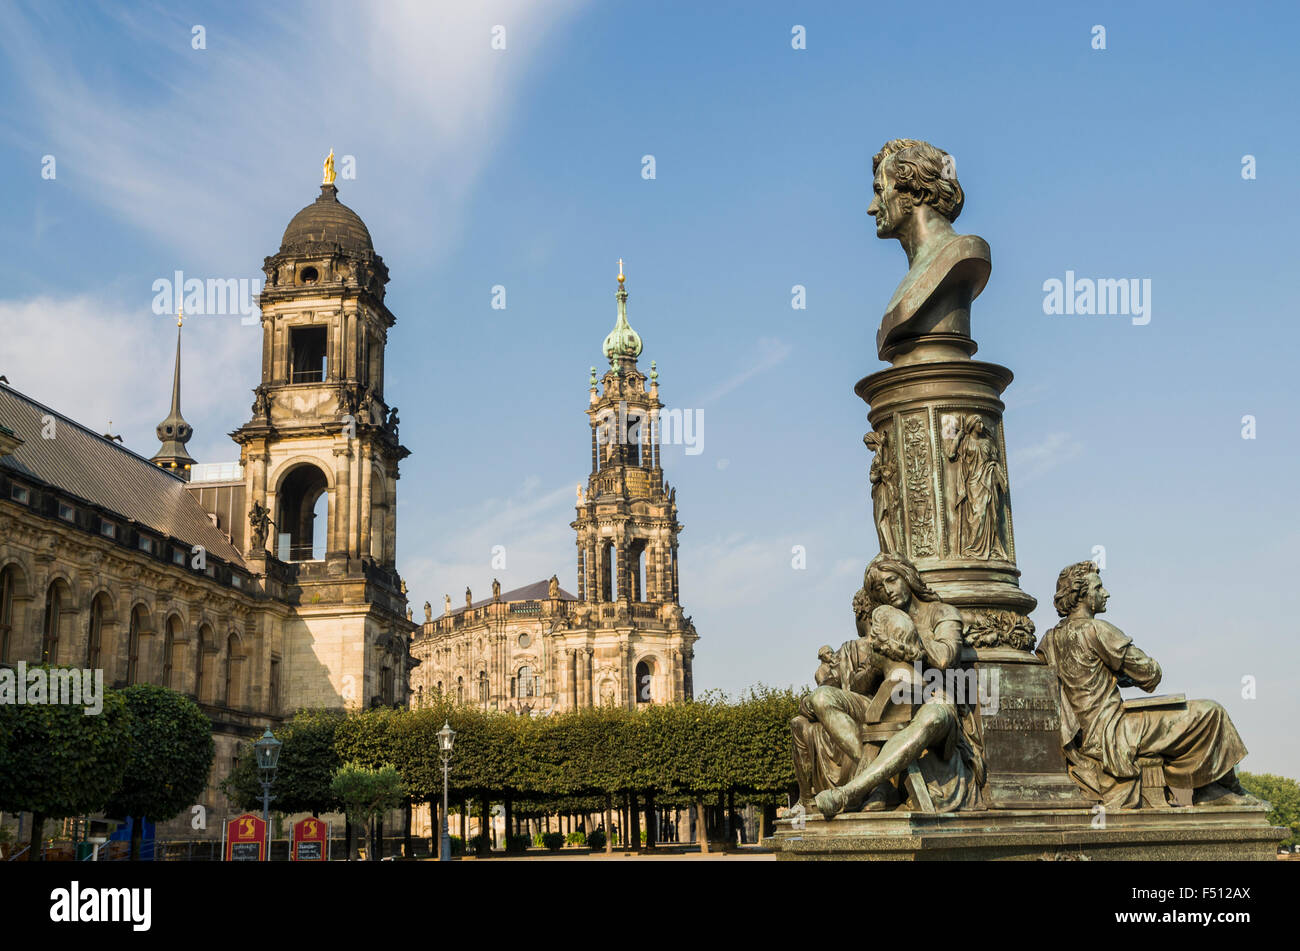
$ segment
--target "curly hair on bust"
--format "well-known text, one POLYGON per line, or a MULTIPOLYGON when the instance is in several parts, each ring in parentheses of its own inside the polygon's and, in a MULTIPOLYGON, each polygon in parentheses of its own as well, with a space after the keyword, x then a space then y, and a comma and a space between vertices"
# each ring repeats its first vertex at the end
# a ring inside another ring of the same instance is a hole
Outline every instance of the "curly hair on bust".
POLYGON ((897 189, 913 197, 914 202, 931 205, 950 222, 955 222, 964 205, 964 193, 953 171, 950 154, 922 140, 896 139, 887 142, 872 159, 873 176, 885 162, 896 181, 897 189))
POLYGON ((1059 616, 1066 617, 1080 601, 1087 589, 1088 584, 1087 579, 1089 575, 1101 573, 1093 561, 1082 561, 1068 566, 1060 571, 1053 603, 1059 616))

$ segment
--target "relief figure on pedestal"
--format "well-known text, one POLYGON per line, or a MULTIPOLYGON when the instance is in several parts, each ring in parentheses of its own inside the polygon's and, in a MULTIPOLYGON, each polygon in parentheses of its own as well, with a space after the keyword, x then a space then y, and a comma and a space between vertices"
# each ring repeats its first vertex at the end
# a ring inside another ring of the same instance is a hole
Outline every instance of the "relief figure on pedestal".
MULTIPOLYGON (((955 494, 956 533, 957 537, 956 551, 958 555, 985 559, 1009 557, 1002 539, 1001 516, 1008 491, 1008 484, 996 442, 989 433, 981 416, 976 413, 956 418, 956 432, 950 436, 944 432, 947 459, 957 461, 958 477, 955 494)), ((945 425, 952 417, 944 417, 945 425)))
POLYGON ((1137 808, 1143 801, 1142 782, 1150 770, 1143 768, 1153 761, 1159 765, 1168 788, 1193 791, 1192 801, 1197 804, 1236 805, 1256 803, 1239 785, 1234 768, 1248 752, 1223 707, 1215 701, 1175 699, 1141 709, 1127 709, 1119 688, 1136 686, 1149 693, 1157 687, 1163 675, 1159 664, 1139 649, 1119 628, 1095 616, 1105 611, 1109 595, 1102 584, 1098 568, 1092 561, 1067 566, 1060 574, 1053 604, 1063 620, 1044 635, 1037 650, 1056 672, 1060 693, 1061 737, 1071 776, 1086 794, 1103 802, 1107 809, 1137 808))
POLYGON ((901 513, 899 481, 900 473, 894 457, 887 429, 867 433, 863 438, 865 444, 874 455, 869 471, 874 523, 877 529, 880 551, 887 554, 902 554, 901 530, 899 520, 901 513))
POLYGON ((974 711, 937 689, 925 702, 899 704, 895 692, 898 676, 911 677, 908 658, 925 667, 941 671, 956 667, 961 651, 962 619, 956 608, 941 601, 907 559, 880 554, 867 566, 863 587, 853 599, 859 638, 843 645, 839 652, 819 651, 818 687, 800 701, 799 713, 792 721, 794 765, 805 810, 814 806, 828 818, 846 809, 885 810, 901 799, 894 779, 916 765, 915 777, 932 809, 979 808, 984 766, 974 711))

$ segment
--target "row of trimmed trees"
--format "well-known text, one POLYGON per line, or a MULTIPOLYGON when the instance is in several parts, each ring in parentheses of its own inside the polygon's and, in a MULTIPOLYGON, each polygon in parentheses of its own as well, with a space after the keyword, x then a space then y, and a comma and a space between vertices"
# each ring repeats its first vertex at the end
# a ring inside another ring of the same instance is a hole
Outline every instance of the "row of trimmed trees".
MULTIPOLYGON (((522 827, 521 820, 574 813, 601 816, 606 830, 612 830, 616 811, 628 816, 631 825, 623 841, 638 842, 644 810, 647 846, 657 841, 654 818, 658 810, 696 806, 696 815, 710 824, 698 834, 702 844, 729 838, 735 802, 758 804, 766 811, 784 802, 794 782, 788 726, 799 701, 795 692, 758 687, 731 703, 717 695, 634 711, 601 706, 534 719, 441 702, 415 710, 380 709, 354 713, 301 711, 277 731, 283 745, 274 788, 276 809, 285 813, 347 811, 351 820, 364 818, 340 799, 335 777, 344 770, 395 768, 407 807, 428 803, 432 829, 438 830, 444 778, 436 734, 446 720, 457 732, 449 777, 453 810, 487 816, 493 803, 503 806, 507 835, 522 827)), ((253 809, 261 802, 255 764, 250 747, 243 752, 224 788, 239 807, 253 809)))
MULTIPOLYGON (((118 690, 104 689, 102 710, 89 716, 82 705, 38 703, 0 703, 0 812, 32 813, 29 860, 40 861, 42 835, 46 821, 100 813, 124 819, 132 816, 131 858, 139 858, 142 819, 161 821, 171 819, 200 800, 207 783, 214 752, 210 721, 191 698, 164 687, 141 684, 118 690)), ((29 667, 27 673, 62 669, 29 667)))

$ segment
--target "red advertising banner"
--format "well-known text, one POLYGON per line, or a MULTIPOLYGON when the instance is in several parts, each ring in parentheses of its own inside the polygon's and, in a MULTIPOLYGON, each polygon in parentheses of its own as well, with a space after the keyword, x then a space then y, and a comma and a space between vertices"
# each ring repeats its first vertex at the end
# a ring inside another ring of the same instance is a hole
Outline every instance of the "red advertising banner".
POLYGON ((328 824, 322 820, 314 817, 307 817, 293 825, 290 857, 291 861, 326 861, 327 852, 328 824))
POLYGON ((260 817, 250 814, 245 814, 227 821, 226 861, 263 861, 265 857, 266 835, 266 824, 260 817))

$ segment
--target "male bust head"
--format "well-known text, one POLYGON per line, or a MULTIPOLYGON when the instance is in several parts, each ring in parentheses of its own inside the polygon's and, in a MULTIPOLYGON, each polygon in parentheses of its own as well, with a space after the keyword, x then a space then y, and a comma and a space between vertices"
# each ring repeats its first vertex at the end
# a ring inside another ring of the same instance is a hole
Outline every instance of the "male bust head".
POLYGON ((1109 595, 1102 584, 1097 566, 1093 561, 1084 561, 1067 566, 1060 572, 1053 602, 1059 616, 1066 618, 1091 618, 1105 611, 1109 595))
POLYGON ((952 224, 960 213, 964 203, 964 194, 956 177, 951 155, 925 142, 908 138, 888 141, 873 158, 873 198, 867 213, 876 218, 877 237, 897 238, 903 246, 910 265, 923 250, 940 238, 953 233, 952 224))

